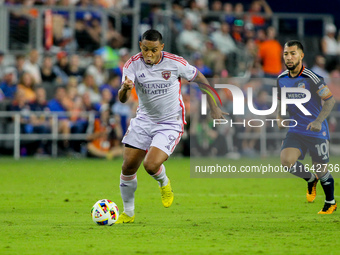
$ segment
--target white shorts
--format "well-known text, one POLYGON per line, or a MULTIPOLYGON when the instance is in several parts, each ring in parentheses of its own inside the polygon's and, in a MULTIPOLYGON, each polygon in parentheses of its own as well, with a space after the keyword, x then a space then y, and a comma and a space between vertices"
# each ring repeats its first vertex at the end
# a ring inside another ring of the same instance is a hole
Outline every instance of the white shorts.
POLYGON ((132 118, 128 129, 122 140, 122 143, 147 151, 152 146, 156 147, 165 152, 169 157, 172 153, 179 142, 182 135, 184 131, 184 126, 183 122, 181 118, 159 123, 154 122, 147 118, 143 116, 137 116, 136 118, 132 118))

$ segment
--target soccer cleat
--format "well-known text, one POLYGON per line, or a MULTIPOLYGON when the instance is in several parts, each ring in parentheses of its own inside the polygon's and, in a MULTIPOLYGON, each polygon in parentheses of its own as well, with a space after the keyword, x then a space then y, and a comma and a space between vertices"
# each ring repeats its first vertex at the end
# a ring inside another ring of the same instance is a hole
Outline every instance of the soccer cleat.
POLYGON ((133 217, 128 216, 124 211, 118 218, 118 220, 114 223, 116 224, 129 223, 133 223, 135 219, 135 215, 131 216, 133 217))
POLYGON ((316 188, 318 181, 318 177, 316 176, 315 175, 316 179, 312 182, 308 183, 308 187, 306 197, 308 202, 310 202, 310 203, 314 201, 316 196, 316 188))
POLYGON ((170 179, 168 179, 168 184, 166 186, 160 187, 162 202, 163 206, 167 208, 170 207, 173 202, 174 196, 171 186, 170 181, 170 179))
POLYGON ((335 201, 335 204, 332 204, 325 202, 323 209, 318 212, 318 214, 332 214, 335 210, 336 212, 337 207, 337 203, 335 201))

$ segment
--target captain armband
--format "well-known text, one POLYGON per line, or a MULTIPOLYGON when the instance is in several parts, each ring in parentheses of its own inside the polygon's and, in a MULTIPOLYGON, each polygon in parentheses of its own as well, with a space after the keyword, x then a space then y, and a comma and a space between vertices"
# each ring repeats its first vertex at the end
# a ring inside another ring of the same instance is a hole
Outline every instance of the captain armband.
POLYGON ((326 100, 332 97, 332 93, 331 92, 327 86, 328 85, 321 85, 317 91, 317 93, 322 100, 326 100))

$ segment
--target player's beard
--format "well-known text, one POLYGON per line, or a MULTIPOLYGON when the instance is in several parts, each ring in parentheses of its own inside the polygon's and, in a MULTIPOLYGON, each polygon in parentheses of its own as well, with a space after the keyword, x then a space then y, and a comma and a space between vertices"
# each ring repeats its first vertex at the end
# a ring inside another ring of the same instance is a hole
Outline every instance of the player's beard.
POLYGON ((299 60, 298 62, 290 67, 289 68, 287 64, 285 64, 285 65, 287 69, 291 71, 296 69, 296 67, 301 63, 299 60))

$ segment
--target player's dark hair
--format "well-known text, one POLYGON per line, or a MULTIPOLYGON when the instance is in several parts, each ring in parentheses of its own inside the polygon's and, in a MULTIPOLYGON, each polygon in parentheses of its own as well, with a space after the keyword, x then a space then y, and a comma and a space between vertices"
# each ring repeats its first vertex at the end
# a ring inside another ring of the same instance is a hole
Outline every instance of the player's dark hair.
POLYGON ((163 40, 161 33, 159 31, 152 29, 150 29, 143 33, 141 40, 155 41, 159 41, 162 45, 162 38, 163 40))
POLYGON ((290 47, 295 46, 303 52, 304 52, 304 48, 301 42, 297 40, 289 40, 291 41, 287 41, 285 44, 285 46, 290 47))

